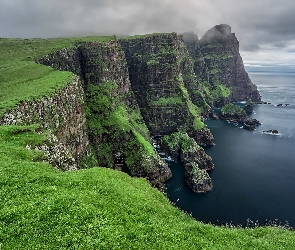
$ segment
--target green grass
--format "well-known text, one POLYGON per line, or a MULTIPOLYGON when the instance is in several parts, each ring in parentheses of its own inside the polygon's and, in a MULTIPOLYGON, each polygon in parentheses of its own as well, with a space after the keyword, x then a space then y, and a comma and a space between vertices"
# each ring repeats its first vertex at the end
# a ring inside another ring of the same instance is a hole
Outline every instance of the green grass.
POLYGON ((72 73, 59 71, 56 71, 50 67, 43 66, 35 63, 35 59, 39 58, 57 50, 62 48, 74 46, 75 43, 82 41, 91 41, 106 42, 114 38, 112 35, 108 37, 90 37, 78 38, 38 39, 0 39, 0 86, 1 90, 0 95, 0 118, 4 112, 16 106, 20 101, 29 100, 43 96, 49 96, 55 91, 66 85, 66 83, 72 81, 72 73))
POLYGON ((198 112, 198 107, 194 104, 192 102, 190 98, 187 90, 184 86, 185 85, 181 84, 180 87, 181 90, 185 98, 186 98, 188 107, 190 112, 194 117, 193 126, 195 130, 199 130, 203 128, 205 125, 199 118, 200 116, 198 112))
POLYGON ((161 97, 158 99, 153 101, 152 104, 152 105, 161 106, 173 105, 180 104, 182 105, 183 103, 182 98, 177 95, 173 95, 175 96, 166 97, 168 98, 162 97, 161 97))
POLYGON ((240 107, 234 104, 230 103, 225 105, 224 105, 221 110, 221 113, 224 115, 232 115, 247 116, 246 111, 240 107))
POLYGON ((230 89, 221 84, 216 84, 213 89, 210 90, 210 95, 213 99, 214 100, 218 101, 219 100, 223 98, 227 98, 230 94, 230 89))
MULTIPOLYGON (((0 249, 128 249, 289 249, 295 249, 295 237, 294 232, 278 228, 261 227, 254 229, 244 229, 213 226, 196 221, 172 205, 164 195, 149 185, 145 179, 139 178, 132 178, 121 172, 103 168, 94 168, 71 172, 63 172, 54 168, 47 163, 38 161, 44 158, 42 153, 26 149, 25 145, 38 145, 46 140, 45 136, 35 133, 36 126, 0 126, 0 249)), ((21 100, 37 98, 44 95, 49 95, 55 90, 65 85, 67 81, 71 81, 72 75, 66 72, 56 71, 48 67, 35 64, 34 59, 45 55, 58 49, 72 46, 74 42, 84 40, 95 41, 108 41, 111 37, 101 38, 89 37, 81 39, 31 39, 27 40, 13 39, 0 39, 0 115, 7 110, 14 107, 21 100)), ((141 131, 146 131, 145 125, 139 123, 141 116, 136 112, 131 113, 129 122, 125 119, 127 110, 119 106, 112 114, 113 119, 126 126, 132 126, 141 127, 141 131)), ((140 136, 139 140, 146 141, 140 136)), ((152 148, 148 145, 151 153, 152 148)))
POLYGON ((168 33, 157 33, 147 34, 135 35, 126 37, 123 39, 129 39, 127 40, 134 39, 138 39, 150 37, 153 37, 157 35, 168 35, 172 33, 170 32, 166 32, 168 33))
POLYGON ((218 227, 196 221, 173 206, 164 195, 149 185, 145 179, 139 178, 132 178, 121 172, 103 168, 94 168, 71 172, 62 172, 43 162, 33 162, 32 159, 38 158, 40 153, 28 150, 23 147, 28 144, 41 142, 44 140, 42 136, 35 133, 33 126, 27 127, 6 126, 0 128, 0 200, 0 249, 7 249, 171 249, 295 249, 295 237, 294 232, 278 228, 267 228, 245 229, 218 227))

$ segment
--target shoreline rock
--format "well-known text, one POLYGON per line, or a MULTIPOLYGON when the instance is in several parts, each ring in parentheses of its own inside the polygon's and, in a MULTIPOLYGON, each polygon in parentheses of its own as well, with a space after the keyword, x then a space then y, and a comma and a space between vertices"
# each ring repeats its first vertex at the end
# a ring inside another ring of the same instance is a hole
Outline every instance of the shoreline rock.
POLYGON ((206 154, 203 148, 197 144, 193 138, 189 137, 187 133, 177 132, 166 136, 162 138, 160 143, 161 147, 165 154, 171 156, 174 160, 179 159, 184 168, 185 174, 185 180, 188 185, 194 192, 199 193, 204 193, 210 191, 213 187, 211 178, 207 172, 209 170, 214 170, 214 165, 210 156, 206 154))
POLYGON ((263 133, 279 134, 277 133, 279 133, 278 130, 274 129, 269 129, 271 130, 264 130, 263 133))
POLYGON ((238 106, 234 104, 228 104, 224 106, 221 111, 220 118, 225 120, 231 123, 237 123, 242 125, 244 129, 249 130, 251 131, 256 129, 256 126, 258 126, 262 124, 256 119, 248 117, 246 111, 238 106))

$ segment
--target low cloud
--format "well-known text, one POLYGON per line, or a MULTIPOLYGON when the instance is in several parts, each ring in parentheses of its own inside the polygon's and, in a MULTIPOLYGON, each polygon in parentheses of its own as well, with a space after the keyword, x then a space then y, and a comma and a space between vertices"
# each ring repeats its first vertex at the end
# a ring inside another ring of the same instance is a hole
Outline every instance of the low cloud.
POLYGON ((229 24, 239 40, 241 51, 249 54, 272 47, 287 52, 292 50, 290 43, 295 40, 295 2, 287 0, 258 0, 254 2, 230 0, 184 0, 180 1, 166 0, 159 1, 155 0, 78 0, 0 0, 0 37, 19 37, 23 38, 38 37, 44 38, 53 37, 82 36, 107 34, 111 35, 115 34, 128 35, 141 34, 157 32, 179 32, 194 31, 200 38, 209 29, 218 24, 224 23, 229 24))

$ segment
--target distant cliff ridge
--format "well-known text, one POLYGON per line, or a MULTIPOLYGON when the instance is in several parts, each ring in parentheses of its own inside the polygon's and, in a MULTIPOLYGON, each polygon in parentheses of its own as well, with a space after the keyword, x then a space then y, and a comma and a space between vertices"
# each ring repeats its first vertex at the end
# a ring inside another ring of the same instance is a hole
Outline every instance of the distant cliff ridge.
POLYGON ((230 89, 230 93, 228 97, 228 101, 245 101, 249 99, 255 102, 260 102, 261 98, 256 86, 252 82, 244 68, 243 62, 239 52, 239 42, 234 33, 231 33, 231 27, 225 24, 221 24, 215 26, 206 32, 200 40, 191 34, 184 34, 184 41, 190 49, 190 54, 195 62, 195 73, 202 75, 203 80, 207 78, 212 88, 218 84, 220 84, 230 89), (205 65, 203 62, 204 59, 205 65))
MULTIPOLYGON (((130 37, 105 43, 93 42, 79 42, 70 48, 64 48, 37 60, 38 63, 60 70, 73 72, 76 76, 75 81, 59 92, 55 93, 51 99, 45 99, 31 103, 22 103, 17 109, 7 112, 2 118, 2 124, 16 124, 39 123, 42 129, 50 129, 53 139, 63 148, 68 150, 65 154, 68 158, 55 164, 59 168, 67 170, 97 166, 107 167, 121 170, 133 176, 145 177, 154 187, 161 188, 164 182, 171 177, 171 172, 166 163, 160 158, 152 144, 152 136, 158 136, 165 139, 162 144, 166 153, 181 158, 185 168, 186 183, 196 192, 206 192, 212 188, 212 182, 206 171, 214 168, 212 160, 199 145, 214 145, 213 136, 202 120, 211 114, 214 105, 221 105, 230 101, 239 101, 251 99, 255 102, 260 100, 260 96, 255 85, 251 81, 244 69, 242 59, 239 53, 239 43, 228 25, 218 25, 209 30, 200 41, 194 33, 177 34, 171 33, 130 37)), ((58 154, 47 150, 49 159, 58 158, 58 154)))

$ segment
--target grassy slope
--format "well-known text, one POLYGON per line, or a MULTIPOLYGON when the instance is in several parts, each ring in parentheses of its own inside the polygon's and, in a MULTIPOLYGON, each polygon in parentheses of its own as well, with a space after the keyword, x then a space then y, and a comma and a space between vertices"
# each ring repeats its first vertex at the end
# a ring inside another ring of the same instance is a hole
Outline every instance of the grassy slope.
POLYGON ((46 163, 32 162, 32 159, 39 157, 36 152, 25 149, 26 144, 43 140, 40 135, 35 134, 33 127, 26 130, 14 126, 0 127, 0 198, 1 202, 0 213, 0 243, 1 249, 35 249, 90 248, 95 247, 101 249, 201 249, 278 249, 295 247, 295 240, 294 233, 286 230, 271 228, 243 229, 233 229, 208 225, 194 220, 171 205, 167 199, 158 191, 150 186, 144 179, 132 178, 121 172, 103 168, 96 168, 72 172, 62 172, 55 169, 46 163))
POLYGON ((7 110, 17 105, 22 100, 32 99, 35 97, 46 96, 64 85, 71 80, 72 74, 67 72, 56 71, 49 67, 45 67, 34 63, 34 59, 39 58, 59 49, 72 46, 75 42, 84 41, 109 41, 112 37, 86 37, 82 39, 75 38, 69 39, 6 39, 0 38, 0 84, 1 88, 0 97, 0 117, 7 110))
MULTIPOLYGON (((61 172, 44 163, 35 161, 41 157, 37 152, 31 151, 24 148, 26 144, 34 144, 43 140, 42 136, 36 134, 33 127, 21 127, 7 126, 0 129, 0 249, 101 249, 245 249, 295 249, 295 236, 293 232, 277 228, 234 229, 209 225, 196 221, 173 206, 169 202, 161 193, 151 187, 144 179, 132 178, 121 172, 102 168, 96 168, 72 172, 61 172)), ((36 65, 29 60, 27 56, 35 57, 48 53, 54 48, 59 48, 70 45, 72 41, 63 40, 29 40, 34 46, 26 45, 27 41, 11 39, 0 39, 1 46, 0 91, 0 107, 11 107, 24 98, 30 97, 37 97, 45 93, 37 92, 39 80, 47 82, 44 87, 49 94, 56 86, 56 81, 50 80, 50 74, 57 74, 56 79, 61 79, 63 72, 55 72, 47 67, 36 65), (15 74, 8 75, 5 69, 14 70, 15 74), (23 67, 29 67, 20 74, 18 70, 23 67), (27 51, 33 47, 35 52, 32 54, 27 51)))

